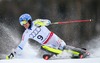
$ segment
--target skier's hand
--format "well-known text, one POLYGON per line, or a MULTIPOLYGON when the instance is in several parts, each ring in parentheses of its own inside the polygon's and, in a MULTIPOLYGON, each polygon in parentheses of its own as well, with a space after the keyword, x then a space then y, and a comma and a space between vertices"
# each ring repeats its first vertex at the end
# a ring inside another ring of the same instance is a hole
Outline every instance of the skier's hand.
POLYGON ((51 23, 51 21, 49 20, 44 20, 45 26, 49 26, 51 23))
POLYGON ((15 58, 14 57, 16 53, 15 51, 6 56, 7 61, 9 59, 15 58))
POLYGON ((46 19, 36 19, 34 23, 35 25, 40 27, 43 26, 49 26, 51 23, 51 21, 46 19))

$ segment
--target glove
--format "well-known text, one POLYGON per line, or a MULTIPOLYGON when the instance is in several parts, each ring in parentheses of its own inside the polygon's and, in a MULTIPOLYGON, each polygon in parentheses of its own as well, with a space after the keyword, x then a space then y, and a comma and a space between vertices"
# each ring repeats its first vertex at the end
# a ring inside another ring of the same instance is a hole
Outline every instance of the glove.
POLYGON ((36 26, 41 26, 39 27, 44 26, 49 26, 51 23, 51 21, 46 19, 36 19, 34 23, 36 26))
POLYGON ((15 58, 14 57, 16 53, 15 51, 6 56, 7 61, 9 59, 15 58))
POLYGON ((44 21, 45 26, 49 26, 51 23, 51 21, 49 20, 44 19, 46 20, 42 21, 43 23, 44 21))

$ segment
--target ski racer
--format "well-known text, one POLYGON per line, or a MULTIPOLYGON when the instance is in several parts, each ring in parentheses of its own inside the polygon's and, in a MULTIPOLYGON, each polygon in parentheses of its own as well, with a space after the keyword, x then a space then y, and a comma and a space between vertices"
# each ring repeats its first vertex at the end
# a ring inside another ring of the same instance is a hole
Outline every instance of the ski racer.
MULTIPOLYGON (((16 49, 15 51, 16 53, 17 54, 20 52, 18 51, 22 51, 26 43, 26 41, 27 43, 29 38, 30 38, 41 44, 41 48, 43 51, 47 51, 51 53, 51 55, 46 54, 44 55, 43 56, 44 59, 49 59, 54 53, 56 55, 62 53, 62 52, 65 48, 68 49, 71 47, 67 46, 65 42, 54 33, 47 28, 46 26, 49 26, 51 23, 51 21, 47 19, 37 19, 33 21, 32 20, 32 16, 31 18, 30 14, 24 13, 26 14, 22 14, 19 18, 19 21, 21 25, 22 26, 26 29, 23 34, 22 37, 22 39, 20 43, 16 49)), ((8 59, 12 57, 14 57, 14 55, 15 53, 12 53, 6 57, 8 59)), ((71 51, 75 54, 79 54, 77 53, 76 53, 73 51, 71 51)), ((72 47, 70 48, 74 50, 74 47, 72 47)), ((78 48, 77 50, 79 50, 78 48)))

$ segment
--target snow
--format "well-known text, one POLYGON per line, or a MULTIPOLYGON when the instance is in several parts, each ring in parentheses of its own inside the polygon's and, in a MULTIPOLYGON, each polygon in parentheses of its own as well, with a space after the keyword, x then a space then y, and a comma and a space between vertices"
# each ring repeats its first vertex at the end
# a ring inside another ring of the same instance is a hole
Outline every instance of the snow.
POLYGON ((100 63, 100 58, 84 58, 84 59, 57 59, 57 60, 44 60, 44 59, 36 57, 38 51, 37 51, 37 48, 35 47, 35 50, 34 50, 29 46, 28 42, 27 45, 25 47, 24 51, 23 51, 24 52, 23 55, 21 55, 21 56, 13 59, 10 59, 10 60, 0 60, 0 63, 100 63), (36 51, 37 51, 37 52, 36 51), (33 53, 34 53, 34 54, 33 53), (32 55, 33 54, 33 55, 32 55))
POLYGON ((100 63, 100 58, 89 58, 87 59, 69 59, 55 60, 50 60, 36 59, 20 59, 6 60, 0 60, 0 63, 100 63))
MULTIPOLYGON (((92 54, 91 58, 77 59, 63 59, 49 60, 45 60, 41 58, 37 57, 38 53, 40 52, 41 53, 38 49, 38 45, 34 44, 34 45, 32 48, 28 42, 27 41, 26 47, 25 45, 23 52, 22 51, 22 55, 19 56, 19 55, 15 58, 14 59, 6 60, 0 60, 0 63, 100 63, 100 57, 99 53, 100 51, 100 47, 98 46, 99 49, 98 52, 92 53, 92 54), (33 50, 33 48, 34 48, 34 49, 33 50), (93 56, 93 57, 92 58, 92 56, 93 56), (95 56, 95 57, 94 58, 94 56, 95 56)), ((99 40, 98 39, 98 41, 99 41, 99 40)), ((95 40, 95 42, 96 42, 96 41, 95 40)), ((33 45, 33 44, 32 43, 32 45, 33 45)), ((92 49, 93 49, 93 48, 92 47, 92 49)), ((97 48, 96 47, 96 49, 97 49, 97 48)), ((91 52, 92 52, 92 51, 91 50, 91 52)))

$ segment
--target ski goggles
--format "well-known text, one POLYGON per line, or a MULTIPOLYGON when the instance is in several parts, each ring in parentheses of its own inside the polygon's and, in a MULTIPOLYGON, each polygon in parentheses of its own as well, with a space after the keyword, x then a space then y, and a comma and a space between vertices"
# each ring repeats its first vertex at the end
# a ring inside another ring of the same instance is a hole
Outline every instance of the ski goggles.
POLYGON ((28 22, 25 20, 24 20, 21 22, 20 23, 22 26, 28 22))

